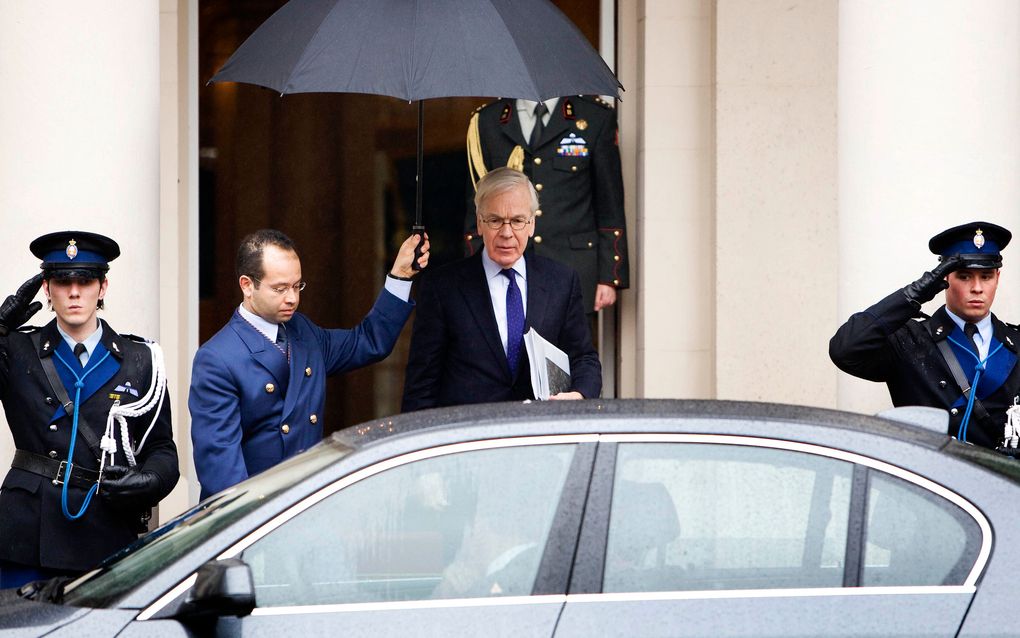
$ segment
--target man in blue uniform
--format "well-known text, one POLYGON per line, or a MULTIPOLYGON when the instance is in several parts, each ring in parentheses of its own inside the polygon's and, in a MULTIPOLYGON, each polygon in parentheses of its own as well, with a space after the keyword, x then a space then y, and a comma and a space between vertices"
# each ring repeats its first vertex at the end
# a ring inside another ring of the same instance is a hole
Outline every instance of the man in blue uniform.
POLYGON ((120 254, 119 246, 110 238, 92 233, 69 231, 48 234, 33 241, 29 249, 42 260, 42 273, 29 280, 0 307, 0 395, 17 450, 0 492, 0 587, 12 587, 34 579, 82 572, 133 541, 144 528, 151 508, 170 492, 179 478, 177 454, 172 436, 170 406, 159 347, 132 335, 121 335, 97 316, 108 290, 108 263, 120 254), (44 327, 19 329, 42 305, 33 301, 41 286, 56 317, 44 327))
POLYGON ((941 261, 932 271, 862 312, 853 315, 831 338, 829 350, 832 361, 842 370, 860 378, 886 383, 895 406, 916 405, 947 409, 950 414, 949 434, 965 441, 995 449, 1002 441, 1007 410, 1020 394, 1020 366, 1016 366, 1020 334, 1016 326, 1003 323, 990 312, 1000 278, 1001 253, 1012 237, 1009 230, 987 222, 972 222, 945 230, 930 239, 929 248, 941 261), (945 289, 945 304, 929 318, 921 314, 920 307, 945 289))
POLYGON ((424 241, 418 264, 423 268, 428 264, 428 238, 412 235, 402 245, 374 307, 355 329, 322 329, 297 310, 304 285, 299 258, 292 240, 280 231, 266 229, 255 232, 242 241, 238 251, 236 269, 243 300, 228 323, 198 350, 195 356, 189 398, 194 459, 203 498, 227 488, 321 441, 326 377, 377 362, 389 355, 414 305, 409 299, 415 246, 424 241))
MULTIPOLYGON (((499 167, 510 166, 527 174, 542 200, 542 208, 536 212, 532 249, 537 255, 554 259, 578 271, 582 290, 584 311, 590 315, 617 302, 617 291, 629 287, 629 273, 622 177, 616 112, 611 105, 598 97, 568 96, 539 102, 502 99, 482 107, 472 117, 468 133, 468 159, 474 175, 480 177, 499 167)), ((471 255, 481 248, 482 238, 476 231, 477 220, 472 188, 469 193, 464 228, 466 254, 471 255)))

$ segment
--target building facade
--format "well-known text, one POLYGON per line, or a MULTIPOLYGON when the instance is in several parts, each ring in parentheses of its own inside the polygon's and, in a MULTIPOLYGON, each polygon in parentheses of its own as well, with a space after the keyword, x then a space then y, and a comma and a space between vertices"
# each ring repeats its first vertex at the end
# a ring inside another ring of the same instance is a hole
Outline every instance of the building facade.
MULTIPOLYGON (((619 397, 710 398, 773 401, 873 412, 889 406, 884 387, 841 375, 827 359, 827 340, 845 318, 933 266, 926 239, 942 228, 979 218, 1020 230, 1020 3, 1015 0, 809 0, 611 0, 601 3, 601 46, 627 90, 619 107, 633 286, 620 296, 613 382, 619 397)), ((39 267, 26 248, 32 237, 68 227, 103 232, 120 239, 124 255, 110 269, 110 302, 104 315, 115 328, 159 339, 166 355, 183 481, 162 506, 163 519, 196 501, 186 401, 191 359, 200 342, 199 92, 205 81, 198 72, 199 0, 6 0, 0 4, 0 75, 8 95, 0 106, 0 208, 6 245, 0 288, 7 295, 39 267)), ((995 314, 1020 322, 1020 253, 1007 248, 995 314)), ((6 466, 14 452, 9 432, 0 429, 0 464, 6 466)))

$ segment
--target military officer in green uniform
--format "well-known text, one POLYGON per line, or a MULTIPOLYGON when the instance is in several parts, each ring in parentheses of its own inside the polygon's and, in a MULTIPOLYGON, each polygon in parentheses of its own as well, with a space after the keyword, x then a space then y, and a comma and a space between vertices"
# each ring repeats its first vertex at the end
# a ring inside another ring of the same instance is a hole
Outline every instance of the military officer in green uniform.
MULTIPOLYGON (((571 267, 579 273, 586 312, 593 313, 616 302, 618 290, 629 286, 629 268, 616 112, 612 106, 599 97, 571 96, 536 102, 526 100, 500 99, 481 108, 472 116, 468 134, 468 153, 473 182, 494 168, 509 165, 527 174, 538 192, 540 203, 532 245, 535 254, 554 259, 571 267)), ((467 212, 464 223, 465 253, 471 255, 481 247, 481 238, 475 235, 476 217, 473 202, 473 188, 469 188, 467 212)))
POLYGON ((42 260, 42 272, 26 282, 0 306, 0 398, 17 449, 0 491, 0 587, 12 587, 43 578, 79 574, 133 541, 144 528, 151 509, 174 488, 179 476, 177 452, 172 436, 170 405, 159 346, 135 336, 120 334, 98 316, 108 289, 108 263, 120 254, 118 243, 107 237, 89 232, 69 231, 47 234, 30 243, 30 251, 42 260), (41 287, 56 317, 42 328, 20 328, 42 305, 33 300, 41 287))
POLYGON ((1020 394, 1020 366, 1016 365, 1020 334, 1015 326, 1000 321, 991 311, 1000 276, 1001 251, 1009 242, 1012 234, 1003 227, 987 222, 971 222, 943 231, 930 239, 928 248, 941 259, 936 267, 905 287, 894 292, 871 307, 850 317, 837 331, 828 344, 831 359, 841 370, 860 378, 887 384, 894 406, 917 405, 947 409, 950 414, 949 434, 963 441, 995 449, 1002 442, 1007 411, 1020 394), (945 289, 945 304, 929 317, 922 314, 920 307, 945 289))

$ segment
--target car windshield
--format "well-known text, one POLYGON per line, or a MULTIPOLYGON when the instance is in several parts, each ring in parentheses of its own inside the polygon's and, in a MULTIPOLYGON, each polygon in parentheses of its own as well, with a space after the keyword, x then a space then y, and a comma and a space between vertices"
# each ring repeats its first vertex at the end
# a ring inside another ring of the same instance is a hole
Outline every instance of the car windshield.
POLYGON ((105 560, 98 567, 66 585, 62 602, 69 605, 87 607, 101 607, 108 606, 215 534, 302 480, 350 453, 352 449, 333 440, 326 440, 307 451, 206 500, 161 526, 105 560))

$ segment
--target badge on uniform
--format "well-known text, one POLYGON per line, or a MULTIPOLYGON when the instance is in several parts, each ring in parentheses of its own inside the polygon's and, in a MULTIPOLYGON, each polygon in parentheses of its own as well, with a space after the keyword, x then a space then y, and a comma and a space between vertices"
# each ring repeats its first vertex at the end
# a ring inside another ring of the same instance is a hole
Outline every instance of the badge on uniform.
POLYGON ((76 241, 74 239, 70 239, 65 250, 65 253, 68 258, 72 260, 76 257, 78 253, 78 249, 76 245, 76 241))
POLYGON ((125 382, 125 384, 117 386, 114 391, 120 393, 126 393, 130 394, 135 397, 139 397, 139 392, 134 388, 132 386, 130 382, 125 382))
POLYGON ((977 229, 973 239, 973 243, 975 247, 979 250, 985 245, 985 240, 983 235, 983 231, 979 228, 977 229))
POLYGON ((557 155, 565 157, 588 157, 589 151, 584 138, 579 137, 574 133, 570 133, 569 136, 562 138, 557 149, 557 155))

